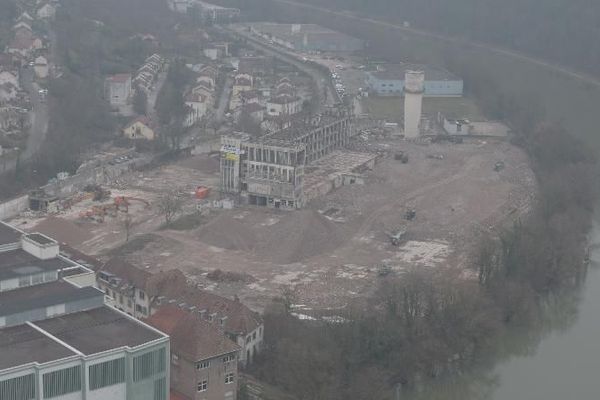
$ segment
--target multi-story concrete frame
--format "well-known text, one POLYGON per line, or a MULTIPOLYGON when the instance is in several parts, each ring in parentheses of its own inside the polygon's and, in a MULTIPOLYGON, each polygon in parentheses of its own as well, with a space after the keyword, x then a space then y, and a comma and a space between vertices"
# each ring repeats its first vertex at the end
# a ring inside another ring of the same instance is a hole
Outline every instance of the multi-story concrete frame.
POLYGON ((305 204, 303 190, 303 178, 306 165, 332 152, 347 145, 354 134, 352 119, 348 115, 339 114, 322 116, 317 120, 284 129, 255 139, 243 133, 222 137, 221 153, 221 190, 226 193, 239 195, 239 201, 246 204, 291 209, 302 208, 305 204))

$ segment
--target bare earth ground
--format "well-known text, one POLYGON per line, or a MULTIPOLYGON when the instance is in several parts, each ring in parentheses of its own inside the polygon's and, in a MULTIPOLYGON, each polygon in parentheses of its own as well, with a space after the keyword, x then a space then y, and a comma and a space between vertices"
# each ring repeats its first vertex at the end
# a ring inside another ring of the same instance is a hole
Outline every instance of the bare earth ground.
POLYGON ((237 295, 251 307, 260 310, 286 286, 293 286, 298 294, 297 302, 306 310, 337 310, 370 293, 379 279, 379 266, 384 262, 398 275, 408 267, 466 269, 472 251, 481 232, 497 228, 525 213, 533 200, 536 184, 525 154, 519 149, 504 142, 473 141, 465 144, 436 144, 424 145, 390 140, 364 143, 360 147, 369 151, 384 150, 387 154, 368 175, 366 184, 345 186, 312 202, 307 209, 291 212, 245 207, 230 210, 210 209, 199 227, 188 230, 160 230, 162 221, 154 203, 162 191, 175 190, 185 193, 188 212, 194 210, 196 201, 191 194, 196 185, 218 186, 218 160, 204 156, 197 156, 145 173, 134 173, 120 184, 128 189, 111 188, 114 194, 125 193, 148 200, 152 206, 134 205, 130 211, 136 223, 133 231, 137 236, 126 246, 119 248, 124 242, 123 229, 117 218, 107 218, 105 223, 81 222, 79 211, 90 205, 83 201, 70 212, 44 219, 22 219, 28 229, 50 233, 84 251, 105 256, 109 250, 124 255, 138 266, 154 271, 179 268, 200 286, 226 296, 237 295), (398 247, 391 245, 386 231, 407 230, 406 240, 398 247), (234 278, 211 280, 206 275, 216 269, 234 272, 234 278), (405 165, 393 158, 394 152, 401 149, 409 154, 409 162, 405 165), (408 209, 416 209, 416 219, 406 222, 403 213, 408 209), (78 231, 74 238, 61 238, 61 228, 64 236, 73 225, 78 231), (507 168, 497 173, 493 168, 496 161, 504 161, 507 168), (432 155, 442 155, 443 159, 428 158, 432 155))

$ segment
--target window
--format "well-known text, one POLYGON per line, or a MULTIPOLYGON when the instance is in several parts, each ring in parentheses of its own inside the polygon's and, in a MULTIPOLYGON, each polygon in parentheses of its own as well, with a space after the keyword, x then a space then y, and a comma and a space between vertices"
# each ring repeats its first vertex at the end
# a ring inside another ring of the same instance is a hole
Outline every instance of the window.
POLYGON ((145 298, 145 293, 143 291, 139 291, 139 298, 142 300, 146 299, 145 298))
POLYGON ((135 383, 165 370, 166 358, 166 352, 165 348, 161 348, 133 358, 133 379, 135 383))
POLYGON ((255 340, 256 338, 256 331, 255 331, 252 336, 252 340, 255 340))
POLYGON ((207 380, 203 380, 205 381, 198 382, 197 389, 198 392, 202 392, 207 390, 208 385, 208 381, 207 380))
POLYGON ((28 400, 32 400, 36 398, 36 390, 35 375, 31 374, 27 375, 5 380, 0 382, 0 399, 28 400))
POLYGON ((132 302, 129 298, 127 301, 127 305, 130 309, 132 306, 132 302))
POLYGON ((223 357, 223 363, 227 364, 228 363, 234 361, 235 361, 236 357, 235 354, 230 354, 230 355, 223 357))
POLYGON ((234 374, 232 373, 227 373, 225 377, 225 384, 230 384, 234 382, 234 374))
POLYGON ((81 366, 76 366, 47 373, 43 375, 43 398, 51 398, 74 392, 81 391, 82 384, 81 371, 81 366))
POLYGON ((93 365, 89 367, 89 384, 90 390, 94 390, 113 385, 124 382, 125 380, 125 361, 124 357, 119 359, 113 360, 93 365))
POLYGON ((210 361, 204 361, 196 363, 196 369, 205 369, 209 367, 210 367, 210 361))
POLYGON ((167 394, 167 386, 166 379, 167 378, 164 377, 157 379, 154 382, 154 395, 153 400, 166 400, 167 394))
POLYGON ((122 304, 123 304, 123 296, 121 295, 119 295, 119 303, 122 304))

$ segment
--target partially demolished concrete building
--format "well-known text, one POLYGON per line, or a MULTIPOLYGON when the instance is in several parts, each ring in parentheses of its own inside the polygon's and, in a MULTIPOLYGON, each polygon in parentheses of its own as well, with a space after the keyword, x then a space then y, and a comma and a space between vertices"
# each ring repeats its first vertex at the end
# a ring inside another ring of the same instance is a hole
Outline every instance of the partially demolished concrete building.
POLYGON ((309 121, 298 121, 290 127, 277 132, 255 137, 242 133, 238 133, 222 137, 221 156, 221 190, 225 193, 237 195, 240 203, 245 204, 289 209, 302 208, 306 201, 303 188, 305 169, 309 164, 348 144, 355 131, 351 116, 341 109, 333 109, 309 121))

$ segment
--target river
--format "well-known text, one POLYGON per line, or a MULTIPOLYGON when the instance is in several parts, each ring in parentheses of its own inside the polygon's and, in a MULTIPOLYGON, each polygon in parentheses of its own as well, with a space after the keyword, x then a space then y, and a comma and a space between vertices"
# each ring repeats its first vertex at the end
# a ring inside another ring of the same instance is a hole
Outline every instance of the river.
POLYGON ((596 221, 596 225, 591 236, 591 243, 595 249, 591 254, 591 264, 583 292, 582 300, 578 307, 578 317, 575 323, 564 331, 554 331, 541 341, 534 355, 525 357, 515 357, 499 365, 496 370, 498 385, 490 399, 497 400, 596 400, 600 398, 600 251, 597 245, 600 241, 600 222, 596 221))

